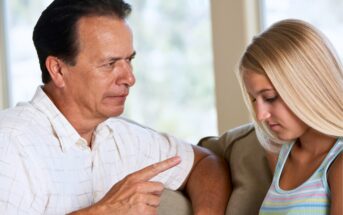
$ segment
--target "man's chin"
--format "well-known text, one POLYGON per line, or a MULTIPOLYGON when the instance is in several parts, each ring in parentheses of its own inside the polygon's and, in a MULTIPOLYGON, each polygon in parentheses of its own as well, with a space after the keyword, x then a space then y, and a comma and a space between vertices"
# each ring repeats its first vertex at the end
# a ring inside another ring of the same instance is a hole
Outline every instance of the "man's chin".
POLYGON ((113 117, 117 117, 123 114, 124 110, 124 108, 116 108, 114 111, 113 109, 109 111, 107 115, 109 119, 110 118, 113 117))
POLYGON ((111 105, 105 104, 107 105, 102 105, 100 109, 98 109, 98 111, 103 117, 107 119, 113 117, 117 117, 123 114, 125 105, 111 105))

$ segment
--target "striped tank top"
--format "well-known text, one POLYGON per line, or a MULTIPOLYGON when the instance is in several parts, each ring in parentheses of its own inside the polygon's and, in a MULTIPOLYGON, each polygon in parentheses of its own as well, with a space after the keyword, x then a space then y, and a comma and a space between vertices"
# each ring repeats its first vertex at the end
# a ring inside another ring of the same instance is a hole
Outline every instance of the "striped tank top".
POLYGON ((327 180, 327 172, 330 165, 339 154, 343 152, 343 138, 339 137, 321 164, 311 177, 302 184, 296 188, 291 190, 282 190, 279 186, 280 177, 285 163, 294 144, 284 144, 281 149, 279 156, 272 183, 260 209, 260 215, 300 215, 304 214, 308 215, 312 214, 323 215, 329 214, 330 204, 330 191, 327 180))

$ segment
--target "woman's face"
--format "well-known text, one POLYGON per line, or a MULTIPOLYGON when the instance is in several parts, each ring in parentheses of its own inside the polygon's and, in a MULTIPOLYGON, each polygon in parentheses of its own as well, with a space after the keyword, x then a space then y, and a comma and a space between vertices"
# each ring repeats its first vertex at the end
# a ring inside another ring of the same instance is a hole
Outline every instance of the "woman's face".
POLYGON ((245 72, 243 77, 246 88, 250 96, 256 116, 256 119, 261 122, 264 122, 275 135, 280 139, 286 141, 292 140, 296 139, 300 137, 306 132, 309 127, 294 114, 287 106, 278 94, 274 87, 270 81, 265 75, 249 70, 245 72))

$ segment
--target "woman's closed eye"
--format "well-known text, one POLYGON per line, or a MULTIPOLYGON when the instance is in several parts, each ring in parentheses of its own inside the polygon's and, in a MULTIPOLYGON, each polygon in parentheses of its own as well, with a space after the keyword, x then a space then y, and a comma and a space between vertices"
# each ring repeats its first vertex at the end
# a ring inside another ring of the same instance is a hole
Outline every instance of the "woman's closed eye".
MULTIPOLYGON (((277 100, 278 99, 278 95, 274 96, 266 97, 264 97, 261 99, 266 102, 271 103, 277 100)), ((251 102, 254 103, 256 102, 256 98, 251 97, 251 102)))
POLYGON ((263 98, 264 101, 270 103, 271 103, 277 100, 278 99, 278 95, 274 95, 276 96, 272 96, 263 98))

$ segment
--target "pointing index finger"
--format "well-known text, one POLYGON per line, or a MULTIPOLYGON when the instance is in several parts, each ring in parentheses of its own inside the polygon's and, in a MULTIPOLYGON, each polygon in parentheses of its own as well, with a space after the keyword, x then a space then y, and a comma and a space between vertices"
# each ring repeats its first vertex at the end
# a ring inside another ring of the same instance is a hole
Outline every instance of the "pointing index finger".
POLYGON ((146 167, 141 170, 137 171, 134 175, 135 180, 140 181, 147 181, 149 180, 160 173, 161 173, 177 165, 181 162, 181 160, 179 156, 176 156, 169 158, 160 162, 156 163, 146 167))

